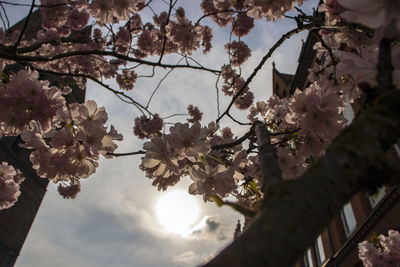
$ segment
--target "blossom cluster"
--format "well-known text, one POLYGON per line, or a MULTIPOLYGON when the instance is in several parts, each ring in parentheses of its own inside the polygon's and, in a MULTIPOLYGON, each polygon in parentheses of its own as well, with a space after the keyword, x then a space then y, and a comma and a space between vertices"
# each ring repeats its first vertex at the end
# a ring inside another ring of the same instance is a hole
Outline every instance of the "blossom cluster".
POLYGON ((324 150, 333 139, 343 128, 347 122, 342 113, 345 105, 344 98, 336 93, 328 86, 315 82, 302 91, 298 90, 290 97, 281 99, 276 96, 271 97, 267 102, 260 101, 251 106, 248 118, 252 121, 256 121, 258 119, 266 121, 272 132, 291 133, 272 139, 277 145, 278 162, 285 178, 295 178, 302 174, 310 164, 322 155, 324 150))
MULTIPOLYGON (((122 140, 122 136, 111 126, 109 132, 104 125, 107 120, 107 113, 103 107, 98 107, 95 101, 89 100, 82 104, 74 103, 67 106, 61 90, 45 81, 39 80, 39 73, 29 69, 21 70, 14 74, 8 70, 4 72, 2 76, 7 78, 0 82, 2 93, 0 97, 0 136, 11 136, 20 135, 23 143, 19 146, 33 150, 30 155, 32 166, 40 177, 51 180, 56 183, 60 181, 67 182, 76 185, 80 178, 85 178, 94 173, 100 154, 108 158, 117 147, 114 140, 122 140)), ((5 175, 2 181, 2 201, 9 201, 2 207, 10 207, 16 200, 19 194, 18 187, 19 182, 13 182, 8 178, 18 174, 12 166, 8 166, 3 163, 1 172, 5 175)))
MULTIPOLYGON (((225 95, 229 96, 233 96, 239 93, 239 92, 245 84, 245 80, 239 75, 235 69, 233 69, 231 65, 225 65, 221 67, 222 71, 221 75, 224 81, 224 84, 221 89, 225 95)), ((254 94, 248 89, 250 88, 246 86, 241 92, 239 96, 236 100, 234 104, 238 109, 245 110, 250 107, 253 102, 254 94)))
POLYGON ((178 123, 171 127, 168 134, 154 137, 143 145, 146 154, 142 159, 142 163, 140 167, 146 174, 148 178, 154 179, 153 185, 157 186, 159 190, 166 190, 167 187, 176 184, 182 176, 188 175, 193 181, 189 188, 189 193, 203 195, 205 202, 210 195, 217 195, 220 197, 226 197, 230 194, 236 194, 237 189, 250 181, 256 181, 261 186, 261 180, 259 170, 253 167, 257 164, 257 158, 248 156, 245 150, 239 145, 228 148, 224 151, 212 148, 219 145, 234 142, 232 131, 228 128, 221 129, 218 135, 218 126, 214 123, 209 124, 208 127, 201 127, 200 123, 196 122, 191 125, 187 123, 184 124, 178 123))
POLYGON ((11 76, 8 82, 0 84, 2 88, 2 93, 0 96, 0 117, 1 133, 6 135, 14 133, 19 133, 27 127, 32 120, 36 120, 40 124, 44 131, 50 130, 57 111, 65 106, 65 100, 59 89, 53 86, 49 87, 48 82, 38 80, 40 74, 36 71, 24 70, 19 70, 16 74, 11 76))
POLYGON ((387 236, 383 235, 375 236, 377 235, 372 236, 369 240, 362 242, 358 244, 358 254, 365 267, 384 266, 399 266, 400 260, 400 233, 395 230, 389 230, 387 236))
MULTIPOLYGON (((152 21, 143 21, 139 14, 146 6, 145 0, 120 0, 116 1, 92 0, 71 1, 67 0, 41 0, 40 11, 42 18, 42 27, 35 36, 24 36, 19 42, 19 48, 24 56, 36 56, 50 58, 61 55, 78 53, 76 56, 63 56, 50 61, 31 61, 32 66, 38 69, 59 73, 69 73, 75 83, 83 88, 85 84, 84 76, 97 80, 115 78, 121 89, 132 90, 138 76, 136 72, 129 68, 125 60, 107 57, 97 52, 102 50, 119 55, 129 56, 131 58, 138 59, 156 55, 160 56, 175 53, 190 55, 202 47, 204 54, 211 50, 212 30, 208 26, 193 22, 187 18, 184 9, 180 7, 176 8, 170 14, 166 12, 155 14, 152 21), (120 24, 111 31, 104 31, 106 22, 116 24, 120 21, 126 21, 124 25, 120 24), (89 21, 90 16, 96 20, 96 27, 90 26, 89 21), (79 55, 81 51, 91 52, 79 55)), ((4 46, 13 46, 19 38, 19 30, 4 32, 0 29, 0 44, 4 46)), ((6 63, 14 63, 10 60, 6 63)))
POLYGON ((24 130, 21 135, 22 140, 26 143, 20 146, 34 150, 30 155, 30 159, 36 172, 40 177, 49 179, 55 182, 65 181, 66 182, 72 182, 81 178, 86 178, 95 172, 100 154, 107 157, 118 147, 113 140, 122 140, 122 136, 112 126, 108 132, 104 125, 107 120, 107 113, 103 107, 97 107, 96 102, 89 100, 82 104, 74 103, 69 105, 67 109, 62 109, 57 113, 56 122, 57 126, 53 129, 46 133, 40 132, 37 128, 33 130, 24 130))
POLYGON ((0 210, 7 209, 14 205, 21 193, 20 190, 20 185, 24 180, 22 173, 17 169, 10 165, 6 162, 1 162, 0 169, 0 210))

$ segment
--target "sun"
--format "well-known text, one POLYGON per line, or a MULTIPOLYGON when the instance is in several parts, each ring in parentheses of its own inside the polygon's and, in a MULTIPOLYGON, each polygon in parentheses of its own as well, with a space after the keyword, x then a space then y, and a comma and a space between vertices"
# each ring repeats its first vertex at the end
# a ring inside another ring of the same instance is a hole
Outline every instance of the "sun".
POLYGON ((171 232, 178 234, 185 235, 190 229, 196 221, 198 217, 199 213, 199 207, 197 201, 194 197, 183 191, 172 191, 161 197, 156 206, 156 211, 159 221, 165 228, 171 232))

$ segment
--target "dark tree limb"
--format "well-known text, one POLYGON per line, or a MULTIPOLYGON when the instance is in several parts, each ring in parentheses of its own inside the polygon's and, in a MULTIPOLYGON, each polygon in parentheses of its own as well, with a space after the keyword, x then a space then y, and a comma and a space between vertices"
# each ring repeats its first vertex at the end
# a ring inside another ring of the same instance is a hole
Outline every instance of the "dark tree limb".
POLYGON ((261 171, 263 178, 263 188, 279 181, 282 179, 282 174, 278 162, 275 146, 271 142, 270 133, 265 124, 261 123, 257 123, 255 126, 255 133, 257 138, 258 152, 258 156, 261 163, 261 171))
MULTIPOLYGON (((144 60, 136 58, 130 56, 117 53, 113 51, 92 50, 78 51, 74 51, 62 53, 52 56, 28 56, 16 54, 11 51, 10 47, 0 45, 0 58, 8 59, 17 61, 34 62, 48 62, 56 60, 63 59, 75 56, 87 56, 92 55, 109 56, 130 62, 133 62, 149 66, 153 66, 157 67, 174 69, 175 68, 186 68, 190 69, 201 70, 217 74, 221 72, 220 70, 216 70, 204 67, 197 66, 191 65, 180 65, 166 64, 144 60)), ((27 47, 23 49, 28 49, 27 47)))

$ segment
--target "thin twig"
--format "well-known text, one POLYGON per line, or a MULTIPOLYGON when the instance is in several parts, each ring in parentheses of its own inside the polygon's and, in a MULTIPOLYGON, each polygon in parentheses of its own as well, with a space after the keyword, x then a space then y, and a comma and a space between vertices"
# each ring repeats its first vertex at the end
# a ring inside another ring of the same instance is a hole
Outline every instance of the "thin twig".
MULTIPOLYGON (((148 108, 153 97, 160 87, 162 83, 174 69, 170 69, 158 83, 156 87, 153 91, 146 105, 146 108, 148 108)), ((182 61, 184 57, 183 57, 176 63, 178 64, 182 61)), ((154 73, 153 74, 154 76, 154 73)))
POLYGON ((178 114, 174 114, 164 117, 161 118, 164 120, 172 117, 181 116, 187 116, 190 114, 184 113, 176 113, 178 114))
POLYGON ((168 38, 167 39, 166 28, 170 21, 171 12, 173 8, 177 1, 177 0, 173 3, 173 0, 170 0, 168 13, 167 18, 166 24, 164 25, 163 30, 164 37, 162 47, 161 53, 159 58, 158 63, 161 63, 162 59, 164 55, 166 43, 168 38))
POLYGON ((22 39, 24 33, 29 22, 30 17, 33 11, 34 6, 35 2, 35 0, 32 0, 32 3, 28 14, 25 20, 25 22, 18 38, 14 46, 15 50, 17 48, 22 39))
POLYGON ((239 145, 247 139, 253 135, 254 135, 254 127, 251 127, 249 131, 244 135, 238 139, 234 141, 234 142, 217 145, 212 146, 211 149, 213 150, 217 150, 227 148, 231 148, 235 146, 239 145))
POLYGON ((228 114, 230 113, 226 114, 229 118, 240 125, 252 125, 252 123, 244 123, 237 120, 230 114, 228 114))
POLYGON ((221 76, 221 73, 219 73, 215 84, 216 92, 217 109, 217 115, 219 118, 220 114, 220 105, 219 92, 218 83, 221 76))
MULTIPOLYGON (((11 28, 10 27, 10 23, 9 19, 7 15, 7 13, 3 5, 4 4, 0 4, 1 8, 3 11, 7 24, 7 29, 11 28)), ((6 29, 5 27, 4 29, 6 29)))
POLYGON ((144 154, 147 152, 140 150, 135 152, 119 153, 113 153, 109 152, 105 154, 107 155, 117 157, 126 156, 135 155, 144 154))

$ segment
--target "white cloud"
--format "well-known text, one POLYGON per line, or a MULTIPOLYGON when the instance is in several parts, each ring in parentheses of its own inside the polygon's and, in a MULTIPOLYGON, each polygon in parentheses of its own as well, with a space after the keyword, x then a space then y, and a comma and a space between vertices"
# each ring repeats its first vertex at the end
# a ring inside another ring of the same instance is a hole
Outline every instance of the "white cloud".
POLYGON ((190 250, 184 252, 174 259, 180 265, 185 265, 192 266, 197 263, 199 262, 199 257, 194 251, 190 250))

